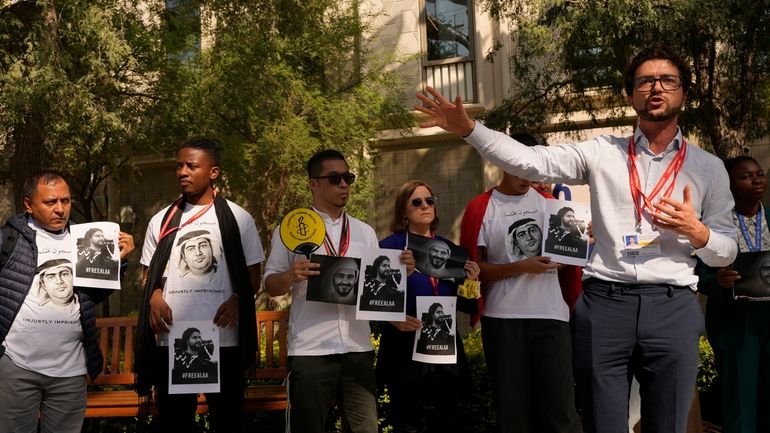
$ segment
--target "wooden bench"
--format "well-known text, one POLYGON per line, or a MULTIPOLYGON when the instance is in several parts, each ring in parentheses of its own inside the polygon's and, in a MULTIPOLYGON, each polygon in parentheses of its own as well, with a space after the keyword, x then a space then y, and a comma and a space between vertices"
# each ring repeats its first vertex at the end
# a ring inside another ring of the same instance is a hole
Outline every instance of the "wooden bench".
MULTIPOLYGON (((136 417, 143 413, 156 414, 158 409, 153 405, 149 406, 146 411, 140 410, 141 401, 134 389, 133 355, 134 333, 137 323, 137 317, 114 317, 110 318, 98 318, 96 324, 98 331, 100 348, 104 357, 104 370, 93 383, 89 383, 86 417, 136 417)), ((257 315, 258 339, 257 367, 248 384, 245 405, 247 411, 266 410, 284 410, 287 406, 288 398, 283 381, 287 374, 287 336, 289 315, 287 311, 258 311, 257 315)), ((204 395, 199 395, 197 413, 206 413, 208 409, 204 395)))

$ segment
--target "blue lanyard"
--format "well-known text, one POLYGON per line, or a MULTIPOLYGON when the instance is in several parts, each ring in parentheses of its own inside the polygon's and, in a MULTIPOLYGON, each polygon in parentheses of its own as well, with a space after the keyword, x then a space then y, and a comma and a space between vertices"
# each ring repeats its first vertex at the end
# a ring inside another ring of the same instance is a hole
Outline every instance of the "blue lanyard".
POLYGON ((755 244, 752 244, 747 226, 744 219, 743 215, 737 212, 736 211, 738 219, 740 228, 745 241, 748 247, 750 252, 761 251, 761 237, 762 215, 762 208, 760 205, 760 209, 757 215, 755 230, 755 244))

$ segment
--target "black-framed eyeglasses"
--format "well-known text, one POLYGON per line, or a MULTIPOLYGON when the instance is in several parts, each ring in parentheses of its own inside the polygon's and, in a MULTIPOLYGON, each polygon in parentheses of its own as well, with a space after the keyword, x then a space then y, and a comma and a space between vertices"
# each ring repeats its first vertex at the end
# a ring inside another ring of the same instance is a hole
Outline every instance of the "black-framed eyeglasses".
POLYGON ((355 183, 356 175, 350 171, 343 173, 332 173, 328 175, 324 176, 315 176, 311 178, 316 179, 328 179, 329 183, 333 185, 339 185, 343 179, 348 185, 355 183))
POLYGON ((430 197, 420 198, 415 198, 411 200, 411 204, 416 208, 422 207, 423 199, 427 205, 430 206, 434 206, 436 203, 436 197, 434 196, 428 196, 430 197))
POLYGON ((655 87, 655 82, 659 82, 661 84, 661 88, 666 91, 673 91, 679 89, 682 85, 682 80, 680 76, 674 75, 662 75, 658 77, 648 76, 636 77, 633 82, 635 90, 642 92, 649 92, 655 87))

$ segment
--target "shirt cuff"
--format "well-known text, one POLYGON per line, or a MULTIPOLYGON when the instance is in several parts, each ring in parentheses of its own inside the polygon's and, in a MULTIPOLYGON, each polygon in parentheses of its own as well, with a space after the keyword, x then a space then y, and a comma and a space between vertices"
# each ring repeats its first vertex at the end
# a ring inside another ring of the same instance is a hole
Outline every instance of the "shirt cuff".
POLYGON ((707 265, 713 267, 725 267, 731 264, 734 260, 737 253, 737 245, 733 239, 720 233, 715 232, 709 227, 709 239, 704 247, 693 250, 693 254, 697 255, 707 265))

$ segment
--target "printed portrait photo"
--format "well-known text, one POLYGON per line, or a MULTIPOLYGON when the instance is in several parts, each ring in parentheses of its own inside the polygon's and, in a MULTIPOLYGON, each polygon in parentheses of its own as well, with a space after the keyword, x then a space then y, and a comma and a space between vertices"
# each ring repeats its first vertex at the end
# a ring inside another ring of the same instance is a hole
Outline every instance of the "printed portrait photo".
POLYGON ((461 281, 465 279, 465 273, 464 266, 469 257, 466 249, 459 246, 451 245, 440 239, 434 239, 409 233, 407 239, 407 248, 413 252, 416 264, 416 269, 425 274, 441 279, 461 281))
POLYGON ((588 232, 588 225, 590 221, 590 207, 584 203, 556 200, 546 200, 546 212, 548 225, 543 252, 544 256, 552 257, 554 261, 561 263, 580 266, 584 266, 587 260, 589 239, 588 232))
POLYGON ((210 392, 215 387, 218 392, 219 382, 219 332, 217 328, 208 322, 191 321, 174 322, 170 329, 169 342, 173 342, 173 346, 169 347, 170 357, 170 393, 210 392))
POLYGON ((506 244, 513 257, 517 260, 522 260, 526 258, 541 255, 542 237, 542 231, 540 226, 536 220, 532 218, 523 218, 514 222, 509 226, 506 238, 506 244))
POLYGON ((422 322, 422 327, 415 335, 415 342, 413 356, 413 360, 430 363, 441 363, 454 362, 456 358, 455 326, 456 304, 456 298, 440 296, 417 296, 417 316, 422 322))
POLYGON ((71 304, 74 298, 73 271, 72 261, 65 259, 54 259, 46 261, 37 267, 37 272, 38 290, 36 296, 39 301, 39 305, 42 306, 50 303, 51 306, 65 307, 71 304))
POLYGON ((73 225, 69 228, 76 243, 75 272, 75 285, 82 286, 116 289, 120 289, 120 266, 118 242, 120 229, 116 223, 108 222, 96 222, 90 223, 73 225))
POLYGON ((770 300, 770 251, 763 251, 759 252, 747 252, 739 253, 732 267, 741 275, 741 279, 735 282, 733 290, 734 298, 739 299, 765 301, 770 300))
POLYGON ((639 247, 638 236, 636 235, 627 235, 623 238, 625 239, 625 247, 628 248, 637 248, 639 247))
POLYGON ((175 247, 178 248, 179 258, 178 263, 178 273, 182 285, 194 284, 199 285, 210 285, 216 282, 218 277, 218 271, 222 256, 220 247, 216 241, 214 236, 207 230, 193 230, 182 235, 176 240, 175 247))
POLYGON ((360 320, 385 320, 401 321, 405 320, 406 276, 406 266, 400 263, 401 250, 372 248, 361 250, 361 261, 363 272, 363 279, 359 279, 359 300, 356 318, 360 320))
POLYGON ((311 276, 308 280, 306 300, 311 301, 350 305, 356 305, 357 300, 360 270, 360 258, 317 255, 311 255, 311 262, 320 263, 320 274, 316 276, 311 276))

